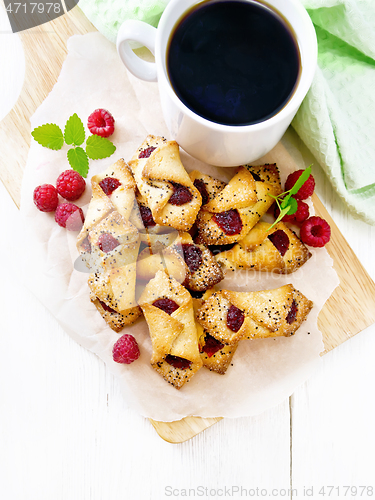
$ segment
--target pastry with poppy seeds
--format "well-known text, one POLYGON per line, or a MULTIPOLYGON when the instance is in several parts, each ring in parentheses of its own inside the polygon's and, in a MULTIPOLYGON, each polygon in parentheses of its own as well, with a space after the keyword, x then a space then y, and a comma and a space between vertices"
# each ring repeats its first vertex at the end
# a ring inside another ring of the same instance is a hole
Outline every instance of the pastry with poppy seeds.
POLYGON ((189 290, 196 291, 205 291, 221 281, 224 277, 223 272, 209 249, 203 245, 195 243, 189 233, 185 232, 180 232, 173 244, 163 249, 158 253, 145 249, 141 253, 138 260, 137 269, 137 274, 141 279, 148 280, 154 277, 156 272, 163 269, 189 290))
POLYGON ((91 293, 90 298, 99 311, 112 329, 116 329, 121 324, 130 324, 141 314, 135 299, 136 273, 136 262, 140 243, 138 231, 134 226, 117 212, 113 211, 90 231, 89 236, 91 244, 90 252, 91 258, 91 272, 88 282, 91 293))
POLYGON ((138 301, 148 325, 153 349, 151 360, 151 366, 168 382, 178 390, 202 367, 202 361, 200 356, 194 314, 192 298, 188 291, 174 279, 170 277, 163 271, 158 271, 153 279, 146 286, 138 301))
POLYGON ((271 230, 271 224, 261 221, 255 225, 245 237, 230 249, 217 254, 215 257, 217 261, 225 270, 250 269, 261 271, 273 272, 281 274, 288 274, 293 272, 300 268, 311 256, 310 251, 290 228, 282 222, 277 223, 271 230))
POLYGON ((264 165, 256 168, 256 172, 251 170, 252 167, 241 166, 226 186, 215 195, 216 196, 203 206, 197 217, 198 239, 208 245, 225 245, 241 241, 251 229, 267 211, 274 201, 270 195, 276 196, 281 193, 281 187, 279 175, 276 165, 264 165))
POLYGON ((142 281, 147 282, 154 278, 158 271, 164 271, 171 277, 181 283, 185 280, 186 272, 186 265, 183 258, 180 253, 177 252, 173 246, 166 246, 162 244, 145 247, 139 254, 137 262, 137 278, 142 281))
POLYGON ((158 225, 170 226, 178 230, 189 230, 194 223, 202 202, 202 198, 198 190, 193 184, 181 161, 177 142, 164 139, 166 138, 149 135, 133 156, 129 164, 139 191, 146 202, 148 207, 151 211, 153 219, 158 225))
POLYGON ((124 311, 118 312, 108 306, 97 297, 90 290, 90 299, 97 309, 105 321, 109 326, 112 330, 118 333, 126 326, 131 324, 135 322, 138 317, 142 315, 142 311, 139 306, 135 306, 124 311))
POLYGON ((137 228, 140 234, 141 241, 149 246, 152 251, 154 251, 154 246, 159 247, 160 243, 166 246, 171 245, 178 235, 178 231, 172 227, 168 226, 161 226, 154 221, 151 210, 148 206, 145 200, 137 189, 136 192, 136 200, 134 208, 130 217, 130 220, 137 228))
MULTIPOLYGON (((134 260, 134 263, 111 269, 109 271, 92 273, 89 275, 88 284, 91 291, 95 296, 110 308, 118 312, 122 313, 126 310, 137 306, 135 298, 136 264, 134 260)), ((135 254, 134 259, 137 259, 135 254)))
POLYGON ((197 318, 200 324, 214 337, 222 343, 232 345, 243 339, 251 339, 293 335, 306 318, 313 305, 313 303, 291 285, 291 283, 278 288, 252 292, 239 292, 224 290, 216 292, 204 302, 197 312, 197 318))
MULTIPOLYGON (((238 344, 230 345, 225 345, 210 335, 208 331, 204 329, 200 323, 196 320, 196 324, 200 354, 204 367, 221 375, 225 374, 230 364, 238 346, 238 344)), ((193 299, 194 309, 195 314, 207 298, 208 298, 214 293, 214 289, 208 289, 200 299, 193 299)))
POLYGON ((224 189, 227 183, 214 178, 207 174, 202 173, 197 170, 193 170, 189 175, 193 183, 199 191, 202 197, 202 206, 206 205, 209 202, 214 199, 217 194, 224 189))
POLYGON ((98 183, 101 188, 106 194, 116 210, 125 218, 128 220, 134 205, 134 201, 136 184, 128 165, 122 158, 108 167, 104 172, 93 176, 92 181, 98 183))
POLYGON ((133 177, 127 165, 122 158, 117 161, 108 167, 103 173, 95 175, 91 178, 92 196, 88 208, 84 224, 77 238, 77 248, 84 260, 89 260, 90 255, 86 255, 90 246, 90 242, 88 238, 89 232, 103 219, 111 212, 115 210, 128 221, 134 206, 136 184, 133 177))
POLYGON ((90 243, 91 266, 90 268, 92 272, 101 272, 127 265, 135 265, 140 242, 139 233, 136 227, 134 226, 116 211, 112 211, 109 215, 93 227, 88 236, 90 243))

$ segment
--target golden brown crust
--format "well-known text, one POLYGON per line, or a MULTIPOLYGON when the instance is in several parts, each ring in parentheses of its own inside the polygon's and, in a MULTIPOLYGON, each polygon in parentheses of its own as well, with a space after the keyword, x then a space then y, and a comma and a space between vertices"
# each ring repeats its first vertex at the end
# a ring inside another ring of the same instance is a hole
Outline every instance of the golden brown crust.
POLYGON ((243 337, 248 335, 247 324, 246 317, 240 329, 236 332, 230 329, 227 324, 227 317, 231 302, 219 291, 213 293, 202 305, 197 312, 196 317, 198 321, 206 331, 215 338, 224 344, 233 345, 237 344, 243 337))
POLYGON ((133 307, 124 311, 118 312, 113 310, 109 310, 107 306, 103 303, 90 291, 90 301, 94 304, 101 315, 111 329, 118 333, 126 326, 130 325, 135 322, 142 313, 141 307, 137 306, 133 307))
POLYGON ((143 280, 149 280, 153 278, 158 270, 164 270, 185 287, 193 291, 205 291, 221 281, 224 276, 221 269, 210 250, 202 244, 196 244, 189 233, 184 232, 180 232, 174 243, 166 248, 159 248, 159 252, 154 252, 150 249, 146 248, 139 254, 137 265, 137 276, 143 280), (189 269, 184 259, 184 248, 186 252, 186 245, 194 247, 200 254, 202 262, 197 269, 189 269))
POLYGON ((132 251, 129 251, 129 263, 118 267, 110 268, 104 272, 95 272, 90 274, 88 282, 91 292, 109 307, 120 313, 137 305, 135 298, 136 270, 136 256, 138 252, 139 243, 132 251))
MULTIPOLYGON (((221 375, 225 374, 231 362, 238 345, 239 344, 231 345, 226 345, 218 343, 220 345, 220 349, 213 353, 212 346, 212 342, 217 343, 217 341, 207 331, 203 329, 202 325, 196 320, 196 324, 200 354, 204 367, 221 375), (211 349, 207 349, 206 343, 211 342, 211 349)), ((200 299, 193 299, 194 309, 195 315, 198 310, 203 304, 204 298, 200 299)), ((205 299, 214 293, 213 289, 206 293, 205 299)))
MULTIPOLYGON (((197 180, 202 182, 205 187, 205 191, 208 197, 208 201, 213 200, 218 193, 224 189, 227 183, 214 178, 212 176, 202 173, 197 170, 193 170, 195 171, 190 172, 189 176, 193 183, 197 180)), ((208 203, 203 204, 203 199, 202 201, 202 207, 208 203)))
POLYGON ((303 294, 294 288, 292 284, 288 284, 281 287, 274 289, 251 292, 237 292, 225 290, 222 291, 224 297, 232 304, 242 310, 253 322, 249 327, 248 338, 259 338, 281 336, 289 336, 295 333, 295 332, 306 318, 313 305, 303 294), (293 301, 297 307, 296 316, 290 316, 293 307, 293 301))
POLYGON ((227 211, 233 208, 242 209, 254 205, 258 200, 256 190, 255 180, 249 171, 243 167, 240 167, 237 172, 223 189, 217 193, 215 197, 202 207, 202 210, 207 212, 218 213, 227 211))
MULTIPOLYGON (((224 345, 216 352, 210 356, 205 352, 201 352, 201 357, 204 367, 219 374, 224 375, 231 364, 232 363, 232 359, 237 349, 238 344, 233 345, 224 345)), ((206 331, 204 336, 200 338, 200 343, 204 349, 204 344, 206 340, 205 335, 209 333, 206 331)))
POLYGON ((204 303, 197 313, 197 318, 200 323, 212 336, 226 344, 234 344, 244 337, 250 339, 293 335, 307 316, 314 304, 290 284, 289 284, 275 289, 252 292, 239 292, 224 290, 215 293, 204 303), (231 304, 239 309, 245 317, 240 330, 236 333, 231 331, 227 325, 227 314, 231 304))
POLYGON ((113 211, 99 223, 95 225, 88 235, 88 240, 91 246, 91 255, 90 260, 91 268, 92 272, 107 271, 112 268, 133 264, 136 262, 140 242, 138 230, 128 221, 121 215, 117 211, 113 211), (119 243, 113 250, 106 252, 102 250, 101 239, 104 235, 109 236, 119 243))
POLYGON ((140 234, 141 241, 147 244, 152 251, 158 251, 153 249, 160 244, 164 245, 165 247, 173 243, 178 235, 178 231, 172 227, 157 225, 145 227, 142 219, 141 212, 141 208, 148 208, 147 203, 137 189, 136 194, 136 203, 131 215, 130 220, 137 228, 140 234))
POLYGON ((288 274, 297 270, 312 256, 308 249, 291 229, 282 222, 277 223, 271 230, 271 224, 262 221, 257 223, 247 235, 232 248, 216 255, 215 257, 218 263, 226 270, 245 269, 252 269, 258 271, 264 271, 282 274, 288 274), (269 237, 272 235, 277 236, 281 231, 287 239, 288 247, 283 255, 278 249, 269 237))
POLYGON ((253 176, 250 168, 242 166, 224 189, 217 194, 213 200, 203 206, 197 217, 198 238, 203 241, 208 245, 218 245, 235 243, 243 239, 251 229, 267 211, 275 200, 270 195, 276 196, 281 193, 281 186, 276 165, 271 168, 268 164, 256 168, 256 178, 262 180, 255 180, 253 176), (236 210, 241 220, 242 228, 237 234, 229 235, 224 232, 215 221, 215 214, 228 211, 229 210, 236 210), (270 182, 263 180, 269 178, 270 182), (258 175, 258 171, 262 176, 258 175))
MULTIPOLYGON (((127 220, 129 219, 134 206, 136 185, 134 179, 128 166, 123 159, 119 159, 118 161, 111 165, 103 172, 92 177, 91 181, 92 191, 92 195, 85 218, 84 224, 77 238, 77 248, 80 254, 85 254, 84 240, 86 239, 90 231, 103 219, 115 210, 123 216, 127 220), (106 195, 99 183, 106 177, 116 178, 121 184, 109 195, 106 195)), ((89 256, 86 256, 89 262, 89 256)))
POLYGON ((98 185, 106 178, 116 178, 121 184, 108 195, 109 200, 112 204, 115 210, 119 212, 124 218, 128 220, 134 205, 136 184, 129 167, 122 158, 118 160, 118 161, 111 165, 103 172, 92 177, 92 182, 96 182, 98 185))
POLYGON ((149 282, 138 301, 148 324, 153 348, 153 352, 150 365, 167 381, 172 384, 175 388, 179 389, 203 366, 199 353, 197 334, 194 317, 193 304, 191 296, 182 285, 162 271, 158 271, 155 277, 149 282), (166 298, 174 301, 180 307, 169 315, 164 311, 152 304, 159 298, 166 298), (177 357, 190 362, 190 366, 186 368, 175 367, 167 361, 169 356, 177 357))
POLYGON ((137 262, 137 278, 143 281, 148 281, 155 277, 156 273, 159 271, 165 271, 170 276, 177 280, 180 283, 184 282, 187 271, 187 267, 181 255, 174 250, 174 248, 169 247, 165 248, 163 247, 160 252, 152 253, 151 249, 147 247, 140 252, 137 262))
POLYGON ((222 270, 216 261, 211 251, 204 245, 195 243, 189 233, 182 232, 173 245, 177 252, 182 253, 180 248, 184 245, 191 245, 200 250, 202 262, 200 266, 195 270, 190 270, 188 266, 186 266, 186 273, 184 282, 182 284, 190 290, 195 291, 205 291, 211 288, 222 280, 224 277, 222 270))
POLYGON ((135 179, 138 189, 145 200, 152 213, 154 221, 158 224, 170 226, 180 230, 189 230, 194 223, 202 202, 201 195, 194 185, 181 162, 178 144, 174 141, 168 141, 161 137, 149 135, 138 149, 129 164, 135 179), (192 199, 187 203, 180 205, 174 205, 168 202, 174 191, 172 182, 182 185, 191 193, 192 199), (149 150, 150 154, 143 158, 138 156, 145 150, 149 150))
POLYGON ((104 218, 114 209, 113 205, 100 187, 97 182, 92 182, 92 196, 85 218, 84 224, 77 238, 77 249, 81 254, 85 253, 85 249, 82 245, 88 234, 91 229, 104 218))

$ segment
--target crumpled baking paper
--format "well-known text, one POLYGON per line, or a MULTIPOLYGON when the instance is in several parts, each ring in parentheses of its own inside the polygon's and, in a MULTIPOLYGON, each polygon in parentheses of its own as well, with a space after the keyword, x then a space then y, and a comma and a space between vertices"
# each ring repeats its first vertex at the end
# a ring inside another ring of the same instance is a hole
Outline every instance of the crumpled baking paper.
MULTIPOLYGON (((271 273, 239 272, 228 275, 219 287, 246 291, 278 287, 289 282, 315 303, 306 321, 293 337, 285 338, 241 341, 227 373, 220 375, 203 368, 178 392, 150 367, 151 343, 146 322, 142 317, 136 323, 122 331, 133 334, 139 343, 141 354, 139 359, 130 365, 119 365, 112 360, 112 346, 120 336, 108 327, 89 299, 88 275, 73 268, 78 254, 75 246, 76 234, 57 226, 53 214, 39 212, 33 204, 32 195, 35 187, 44 183, 55 183, 58 175, 69 167, 66 157, 67 146, 58 152, 44 148, 32 140, 25 171, 21 197, 21 212, 24 225, 23 231, 24 259, 22 272, 26 286, 43 302, 69 335, 81 345, 98 355, 117 378, 129 407, 143 415, 159 421, 174 421, 189 415, 208 417, 237 417, 257 414, 281 402, 309 377, 318 364, 323 346, 321 334, 317 327, 318 313, 338 283, 338 277, 332 267, 332 261, 325 249, 312 249, 312 257, 301 269, 290 275, 275 275, 271 273)), ((163 120, 156 83, 143 82, 130 75, 120 61, 113 45, 99 33, 74 36, 68 40, 68 54, 57 83, 46 99, 31 118, 31 130, 45 123, 57 123, 62 129, 68 117, 76 112, 85 124, 89 115, 95 108, 105 108, 111 111, 116 121, 115 133, 110 138, 117 148, 112 157, 91 162, 86 192, 76 203, 86 211, 91 195, 89 177, 104 170, 119 158, 129 159, 148 134, 169 136, 163 120)), ((181 159, 187 170, 197 169, 216 176, 223 180, 229 180, 234 173, 233 169, 212 167, 199 162, 181 151, 181 159)), ((267 157, 254 163, 277 162, 284 182, 289 171, 297 168, 283 148, 278 145, 267 157)))

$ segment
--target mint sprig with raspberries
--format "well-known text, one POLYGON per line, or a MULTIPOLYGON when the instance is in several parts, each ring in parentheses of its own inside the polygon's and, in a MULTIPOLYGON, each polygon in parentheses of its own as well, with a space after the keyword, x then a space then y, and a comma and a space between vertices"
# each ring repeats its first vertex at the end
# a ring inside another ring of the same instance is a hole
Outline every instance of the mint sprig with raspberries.
POLYGON ((83 123, 76 113, 69 117, 65 125, 63 132, 59 126, 52 123, 48 123, 35 128, 31 133, 32 137, 42 146, 53 150, 59 150, 63 147, 64 143, 71 147, 67 152, 67 159, 72 169, 79 173, 83 177, 87 177, 89 166, 89 159, 94 160, 106 158, 112 155, 115 151, 116 147, 107 137, 113 133, 114 129, 114 120, 112 115, 106 110, 98 109, 91 114, 88 120, 88 128, 93 134, 88 136, 87 141, 85 130, 83 123))
MULTIPOLYGON (((275 196, 270 194, 268 195, 274 198, 279 211, 279 215, 269 229, 271 229, 287 215, 292 215, 296 213, 298 209, 298 202, 296 198, 305 199, 305 197, 299 197, 298 194, 301 189, 310 178, 311 174, 311 166, 302 171, 297 171, 299 175, 293 176, 294 173, 289 176, 285 185, 288 189, 279 195, 275 196)), ((312 193, 306 196, 306 197, 310 196, 312 193)), ((312 189, 314 189, 313 185, 312 189)))

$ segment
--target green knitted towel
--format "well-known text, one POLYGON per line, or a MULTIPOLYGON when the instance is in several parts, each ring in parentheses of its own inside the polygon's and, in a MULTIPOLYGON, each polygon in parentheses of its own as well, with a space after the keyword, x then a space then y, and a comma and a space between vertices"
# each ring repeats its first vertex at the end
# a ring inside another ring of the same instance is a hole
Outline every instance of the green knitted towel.
MULTIPOLYGON (((294 128, 321 164, 337 193, 342 198, 353 215, 375 226, 375 0, 300 0, 307 10, 315 26, 318 40, 318 68, 310 90, 292 123, 294 128)), ((114 42, 120 25, 126 19, 139 19, 156 26, 165 7, 169 0, 80 0, 79 6, 94 25, 110 40, 114 42)))
POLYGON ((160 17, 169 1, 170 0, 79 0, 79 6, 86 16, 91 22, 106 38, 115 43, 118 31, 122 23, 128 19, 137 19, 157 27, 160 17))

